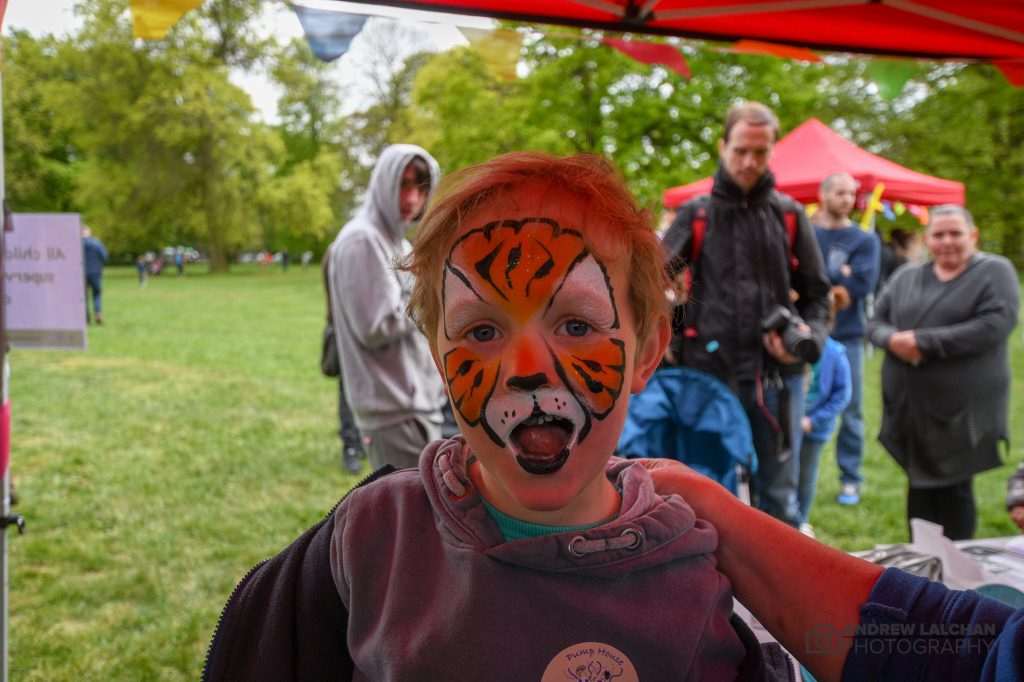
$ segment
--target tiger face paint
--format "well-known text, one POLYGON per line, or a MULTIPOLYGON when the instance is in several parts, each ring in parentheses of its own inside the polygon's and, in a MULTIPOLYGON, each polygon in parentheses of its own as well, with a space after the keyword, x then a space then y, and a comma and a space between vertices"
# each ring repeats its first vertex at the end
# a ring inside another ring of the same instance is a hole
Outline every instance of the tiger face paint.
POLYGON ((552 519, 534 513, 575 508, 594 510, 594 499, 607 503, 618 497, 602 471, 619 437, 628 401, 624 393, 639 390, 632 374, 636 341, 631 312, 619 303, 627 299, 627 274, 622 263, 604 264, 591 249, 586 238, 586 208, 576 198, 534 190, 517 194, 517 218, 493 206, 478 210, 458 233, 445 262, 441 291, 442 320, 437 335, 437 359, 463 432, 480 465, 478 483, 491 503, 520 519, 544 522, 552 519))
MULTIPOLYGON (((594 420, 606 417, 621 393, 625 357, 623 341, 610 335, 619 330, 619 318, 613 291, 605 269, 589 251, 579 231, 563 228, 551 219, 502 220, 468 232, 459 239, 446 260, 443 299, 456 310, 489 301, 500 305, 514 326, 525 326, 534 317, 550 318, 570 312, 564 329, 558 329, 539 346, 522 337, 505 344, 483 342, 499 332, 490 325, 470 330, 474 343, 457 345, 444 356, 444 370, 453 404, 469 425, 480 425, 495 444, 504 447, 514 440, 521 453, 521 466, 535 474, 559 468, 572 442, 585 440, 594 420), (496 399, 495 390, 504 365, 509 369, 504 374, 507 394, 496 399), (577 297, 585 296, 586 307, 576 320, 577 297), (595 327, 610 334, 592 334, 595 327)), ((457 315, 444 317, 447 338, 465 325, 457 315)))

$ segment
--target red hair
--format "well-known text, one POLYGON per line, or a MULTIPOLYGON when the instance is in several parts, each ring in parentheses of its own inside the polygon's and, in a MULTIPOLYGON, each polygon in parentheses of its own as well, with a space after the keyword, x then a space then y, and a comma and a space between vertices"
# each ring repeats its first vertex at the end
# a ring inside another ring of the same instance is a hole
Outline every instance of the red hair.
POLYGON ((601 218, 590 223, 584 231, 586 240, 605 262, 627 258, 630 303, 634 317, 639 350, 652 331, 668 321, 668 304, 665 292, 668 287, 662 245, 655 233, 651 214, 638 206, 616 167, 605 158, 591 154, 579 154, 562 158, 540 152, 513 152, 455 172, 443 181, 420 226, 411 256, 401 267, 416 276, 408 311, 434 347, 441 305, 437 291, 444 263, 454 237, 469 216, 484 206, 501 201, 503 197, 526 185, 541 185, 577 198, 590 214, 601 218))

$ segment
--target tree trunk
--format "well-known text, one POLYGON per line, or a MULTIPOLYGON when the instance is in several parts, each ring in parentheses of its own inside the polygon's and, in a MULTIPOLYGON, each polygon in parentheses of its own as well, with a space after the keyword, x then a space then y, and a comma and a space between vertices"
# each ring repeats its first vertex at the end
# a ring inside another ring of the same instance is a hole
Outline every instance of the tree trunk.
POLYGON ((218 188, 217 177, 218 169, 214 159, 214 144, 212 138, 207 136, 201 144, 200 158, 203 175, 203 204, 206 223, 207 243, 209 254, 209 272, 214 273, 225 273, 229 271, 229 267, 221 217, 221 199, 218 195, 218 188))

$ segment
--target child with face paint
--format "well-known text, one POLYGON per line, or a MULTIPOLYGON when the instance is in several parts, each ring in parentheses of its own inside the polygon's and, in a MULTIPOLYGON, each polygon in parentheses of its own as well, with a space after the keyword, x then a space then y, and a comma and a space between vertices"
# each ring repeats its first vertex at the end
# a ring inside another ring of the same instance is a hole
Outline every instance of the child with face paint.
POLYGON ((452 174, 423 219, 407 269, 416 279, 409 310, 428 339, 463 435, 429 445, 415 468, 381 475, 348 494, 332 514, 279 555, 246 577, 227 605, 208 657, 205 679, 290 679, 300 677, 385 680, 463 679, 564 681, 583 671, 593 680, 748 679, 766 674, 759 644, 733 612, 730 584, 715 568, 716 532, 677 495, 658 496, 646 468, 611 456, 626 416, 629 394, 641 391, 663 355, 669 336, 663 251, 647 212, 639 209, 612 164, 591 154, 564 158, 517 152, 452 174))

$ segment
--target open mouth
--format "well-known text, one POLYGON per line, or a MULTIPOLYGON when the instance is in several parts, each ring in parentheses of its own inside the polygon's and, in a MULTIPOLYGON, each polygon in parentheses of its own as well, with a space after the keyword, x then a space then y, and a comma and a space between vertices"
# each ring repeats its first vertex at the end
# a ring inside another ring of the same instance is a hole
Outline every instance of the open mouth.
POLYGON ((564 465, 569 456, 569 447, 574 429, 572 422, 566 419, 534 410, 533 414, 513 429, 510 438, 516 449, 516 460, 523 469, 529 473, 542 475, 556 472, 564 465))

